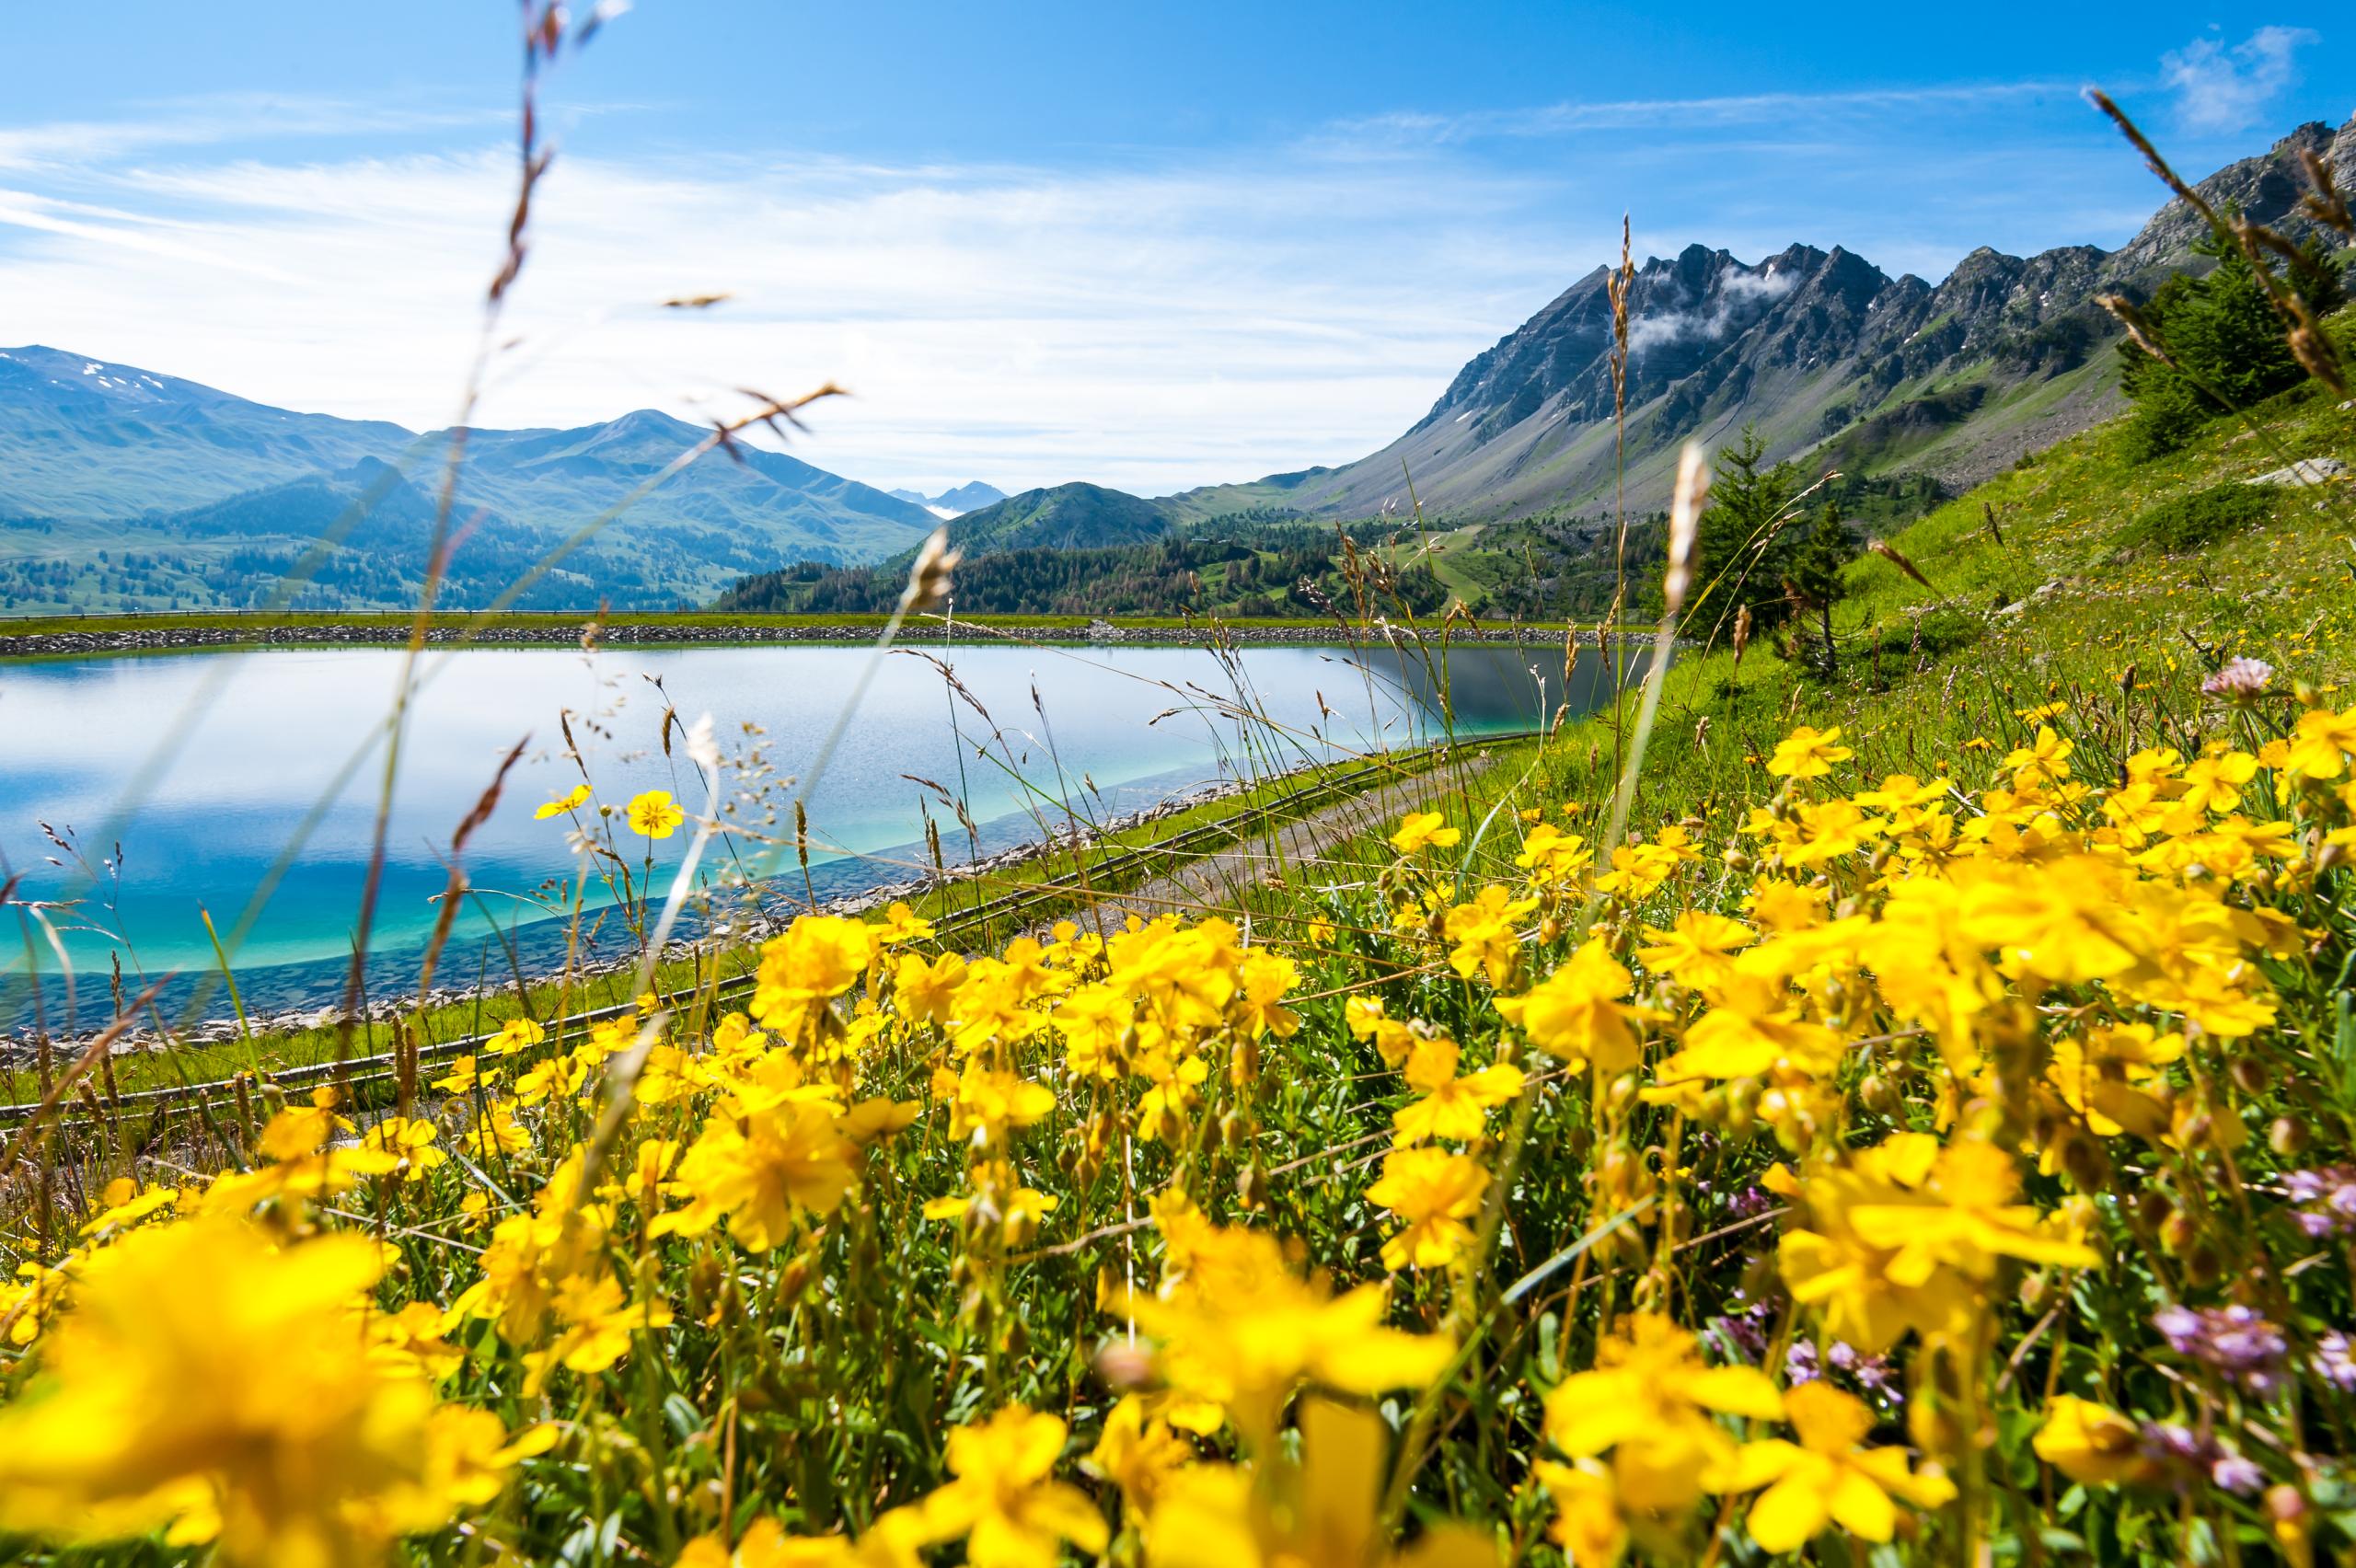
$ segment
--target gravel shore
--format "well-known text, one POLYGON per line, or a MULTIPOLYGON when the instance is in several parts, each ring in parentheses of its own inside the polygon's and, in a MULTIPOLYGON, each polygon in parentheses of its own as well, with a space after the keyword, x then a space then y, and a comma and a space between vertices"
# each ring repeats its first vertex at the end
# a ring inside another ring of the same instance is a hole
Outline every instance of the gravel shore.
MULTIPOLYGON (((293 646, 400 646, 409 640, 407 627, 369 623, 241 626, 231 623, 220 626, 102 629, 0 636, 0 658, 91 655, 148 651, 293 646)), ((970 631, 930 622, 905 629, 903 640, 930 643, 947 630, 953 640, 1201 647, 1218 640, 1242 645, 1334 644, 1346 635, 1331 622, 1305 621, 1297 627, 1130 628, 1100 621, 1084 628, 1012 623, 969 624, 970 631)), ((627 624, 598 627, 597 640, 603 644, 734 645, 773 643, 867 643, 878 636, 872 624, 627 624)), ((496 626, 471 631, 435 627, 425 633, 427 644, 491 647, 579 646, 583 625, 496 626)), ((1448 635, 1454 644, 1559 640, 1560 630, 1456 627, 1448 635)), ((1353 630, 1348 637, 1370 643, 1384 640, 1390 628, 1379 626, 1353 630)))

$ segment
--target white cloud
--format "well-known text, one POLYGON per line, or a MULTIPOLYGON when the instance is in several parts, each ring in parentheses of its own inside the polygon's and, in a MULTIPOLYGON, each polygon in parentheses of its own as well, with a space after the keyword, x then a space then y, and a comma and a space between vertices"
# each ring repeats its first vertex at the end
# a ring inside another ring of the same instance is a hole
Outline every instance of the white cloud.
POLYGON ((1642 315, 1630 323, 1629 340, 1631 351, 1638 355, 1662 344, 1697 337, 1713 340, 1723 337, 1740 316, 1755 321, 1760 308, 1789 293, 1800 281, 1796 272, 1778 270, 1772 260, 1757 271, 1745 270, 1738 263, 1723 268, 1715 280, 1716 298, 1705 308, 1655 310, 1642 315))
MULTIPOLYGON (((840 473, 930 490, 978 477, 1011 488, 1083 477, 1152 492, 1361 455, 1415 420, 1462 361, 1549 294, 1584 259, 1565 258, 1523 183, 1387 160, 1343 163, 1294 148, 1232 164, 1063 173, 1004 167, 890 167, 808 159, 618 164, 560 156, 536 205, 533 248, 479 421, 490 424, 583 423, 647 404, 693 418, 742 406, 738 386, 788 394, 832 378, 858 395, 817 412, 799 455, 840 473), (704 314, 660 309, 667 297, 725 289, 733 299, 704 314)), ((430 426, 450 419, 512 201, 513 155, 504 150, 300 163, 206 161, 126 133, 130 154, 0 178, 0 295, 40 305, 15 315, 13 335, 201 381, 283 406, 430 426)), ((17 144, 66 145, 70 138, 34 131, 17 144)))
POLYGON ((2056 80, 2027 81, 1858 89, 1841 92, 1779 92, 1661 99, 1576 100, 1536 107, 1470 111, 1457 114, 1399 113, 1350 121, 1339 129, 1348 133, 1388 134, 1404 140, 1456 142, 1484 137, 1534 137, 1633 129, 1657 134, 1665 129, 1687 132, 1748 126, 1821 125, 1830 121, 1944 109, 1974 110, 2026 98, 2070 93, 2072 85, 2056 80))
POLYGON ((163 111, 140 120, 57 121, 18 128, 0 128, 0 170, 70 167, 161 149, 214 145, 231 141, 271 138, 375 135, 481 128, 512 118, 513 110, 457 109, 411 104, 372 105, 298 95, 215 95, 159 107, 163 111))
POLYGON ((2228 47, 2218 39, 2201 38, 2163 57, 2163 80, 2176 95, 2178 114, 2189 128, 2223 132, 2240 131, 2259 122, 2295 77, 2297 50, 2318 41, 2317 34, 2304 28, 2264 26, 2239 43, 2228 47))
MULTIPOLYGON (((816 411, 798 455, 838 473, 931 492, 977 477, 1009 490, 1081 478, 1151 493, 1362 456, 1418 419, 1464 363, 1617 248, 1619 212, 1634 205, 1640 254, 1672 255, 1695 239, 1747 255, 1831 242, 1934 279, 1969 248, 2123 239, 2147 210, 2095 231, 2050 216, 2110 175, 2142 200, 2141 174, 2103 138, 2016 158, 2022 97, 2043 87, 2021 85, 1569 106, 1469 120, 1335 127, 1292 144, 1051 169, 1000 164, 883 164, 795 155, 599 158, 562 151, 535 206, 532 251, 477 419, 485 424, 572 425, 653 405, 692 419, 741 407, 738 387, 788 395, 832 378, 858 395, 816 411), (1482 135, 1634 129, 1600 156, 1577 140, 1491 157, 1482 135), (724 290, 734 298, 708 313, 664 311, 661 299, 724 290), (2001 120, 2013 141, 1975 150, 1964 133, 2001 120), (1924 106, 1943 103, 1961 119, 1926 132, 1924 106), (1890 165, 1904 160, 1909 200, 1890 201, 1890 165)), ((272 101, 167 105, 144 122, 0 126, 0 296, 18 304, 0 333, 196 380, 278 405, 432 427, 453 417, 513 198, 514 161, 494 108, 272 101)))

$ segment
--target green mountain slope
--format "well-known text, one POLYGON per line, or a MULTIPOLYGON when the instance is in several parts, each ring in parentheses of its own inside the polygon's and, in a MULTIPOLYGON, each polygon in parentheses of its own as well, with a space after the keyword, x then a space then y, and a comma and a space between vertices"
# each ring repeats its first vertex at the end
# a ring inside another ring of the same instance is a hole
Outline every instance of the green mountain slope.
MULTIPOLYGON (((398 605, 417 587, 451 435, 277 409, 187 381, 36 347, 0 351, 0 608, 191 607, 250 603, 350 509, 380 490, 394 514, 347 537, 299 602, 328 607, 398 605)), ((740 443, 737 457, 709 452, 626 509, 582 552, 537 584, 525 602, 546 608, 656 607, 701 602, 743 574, 783 560, 869 561, 906 549, 935 525, 930 511, 785 455, 740 443)), ((480 602, 706 438, 708 431, 650 409, 573 430, 468 431, 454 522, 462 536, 452 567, 459 604, 480 602)))
POLYGON ((1148 542, 1169 532, 1171 519, 1158 504, 1122 491, 1087 483, 1069 484, 1025 491, 954 519, 948 525, 952 546, 970 555, 1042 548, 1103 548, 1148 542))

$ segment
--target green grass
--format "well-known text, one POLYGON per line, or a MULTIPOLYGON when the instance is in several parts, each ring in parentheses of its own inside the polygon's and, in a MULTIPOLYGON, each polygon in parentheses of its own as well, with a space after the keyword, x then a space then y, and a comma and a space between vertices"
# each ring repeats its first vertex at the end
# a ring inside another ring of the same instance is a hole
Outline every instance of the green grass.
MULTIPOLYGON (((2100 695, 2096 709, 2063 722, 2116 728, 2124 709, 2163 706, 2199 729, 2197 684, 2214 662, 2242 653, 2332 683, 2356 675, 2355 495, 2347 485, 2283 496, 2271 520, 2173 559, 2153 550, 2120 558, 2118 535, 2134 519, 2171 501, 2280 467, 2291 456, 2356 455, 2356 417, 2319 392, 2290 392, 2255 411, 2263 437, 2237 421, 2218 421, 2187 449, 2154 463, 2130 463, 2118 421, 2068 440, 1934 511, 1888 541, 1929 579, 1927 589, 1879 557, 1865 555, 1848 572, 1850 596, 1834 613, 1842 672, 1831 682, 1808 681, 1757 642, 1739 663, 1724 648, 1682 659, 1668 681, 1659 745, 1638 801, 1657 813, 1705 809, 1754 785, 1756 758, 1796 721, 1842 724, 1869 769, 1925 774, 1941 763, 1958 764, 1966 744, 2019 732, 2018 714, 2072 690, 2100 695), (1934 634, 1940 610, 1981 626, 1979 640, 1947 655, 1908 653, 1917 624, 1934 634)), ((1569 738, 1609 743, 1608 721, 1590 721, 1569 738)))

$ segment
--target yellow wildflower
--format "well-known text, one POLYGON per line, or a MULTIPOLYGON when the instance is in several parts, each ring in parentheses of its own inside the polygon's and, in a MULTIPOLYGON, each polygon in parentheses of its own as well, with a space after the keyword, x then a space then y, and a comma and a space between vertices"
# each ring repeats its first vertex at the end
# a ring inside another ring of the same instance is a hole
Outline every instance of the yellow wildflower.
POLYGON ((1012 1405, 982 1423, 953 1428, 947 1436, 946 1459, 955 1479, 926 1498, 920 1509, 927 1535, 941 1540, 966 1538, 965 1560, 976 1568, 1057 1568, 1064 1541, 1091 1557, 1104 1551, 1110 1536, 1102 1516, 1083 1492, 1052 1478, 1068 1430, 1061 1418, 1012 1405))
POLYGON ((2300 715, 2281 765, 2285 772, 2298 778, 2329 780, 2340 778, 2344 770, 2346 755, 2356 752, 2356 707, 2339 713, 2319 708, 2300 715))
POLYGON ((1803 724, 1793 729, 1776 746, 1766 766, 1772 774, 1804 779, 1828 775, 1833 764, 1853 758, 1854 749, 1838 744, 1842 732, 1838 725, 1820 732, 1803 724))
POLYGON ((1497 1010, 1508 1021, 1520 1028, 1541 1050, 1575 1065, 1592 1064, 1600 1073, 1611 1076, 1637 1065, 1638 1047, 1619 998, 1628 996, 1634 983, 1629 972, 1612 960, 1600 939, 1590 939, 1553 974, 1523 996, 1497 998, 1497 1010))
POLYGON ((77 1543, 131 1537, 167 1528, 179 1547, 214 1540, 231 1560, 285 1568, 367 1561, 401 1534, 436 1527, 455 1500, 432 1483, 433 1392, 425 1380, 367 1355, 350 1308, 378 1274, 379 1249, 364 1239, 336 1237, 282 1249, 244 1221, 218 1217, 134 1231, 92 1262, 77 1288, 75 1310, 46 1339, 40 1384, 0 1413, 0 1528, 77 1543))
POLYGON ((179 1190, 152 1183, 142 1189, 138 1183, 127 1177, 110 1182, 103 1194, 104 1208, 81 1227, 79 1234, 86 1237, 128 1228, 151 1216, 176 1205, 179 1196, 179 1190))
POLYGON ((541 1025, 527 1018, 518 1018, 507 1021, 485 1048, 494 1055, 511 1055, 541 1043, 546 1039, 546 1031, 541 1025))
POLYGON ((1785 1397, 1786 1412, 1800 1442, 1772 1439, 1745 1445, 1720 1480, 1723 1490, 1739 1492, 1767 1486, 1745 1520, 1755 1541, 1770 1554, 1795 1551, 1832 1523, 1864 1541, 1887 1542, 1895 1533, 1895 1496, 1919 1508, 1935 1508, 1952 1499, 1956 1490, 1942 1475, 1913 1472, 1901 1447, 1860 1447, 1875 1422, 1862 1401, 1819 1380, 1795 1387, 1785 1397))
POLYGON ((1431 812, 1413 812, 1405 814, 1399 829, 1392 836, 1390 842, 1396 852, 1403 856, 1413 855, 1426 847, 1445 848, 1454 847, 1461 838, 1461 830, 1446 824, 1442 813, 1431 812))
POLYGON ((756 983, 752 1019, 761 1026, 798 1039, 828 1016, 827 1001, 849 991, 861 978, 877 951, 878 929, 861 921, 839 917, 805 915, 795 917, 785 933, 764 943, 756 983))
POLYGON ((912 1022, 942 1022, 951 1017, 956 992, 965 980, 968 967, 964 959, 955 952, 943 953, 929 963, 916 954, 901 955, 893 982, 893 994, 902 1017, 912 1022))
POLYGON ((1410 1087, 1422 1091, 1422 1097, 1401 1108, 1394 1115, 1394 1144, 1401 1147, 1438 1138, 1468 1141, 1481 1136, 1487 1110, 1512 1099, 1522 1088, 1526 1078, 1519 1067, 1504 1062, 1459 1078, 1456 1071, 1461 1051, 1454 1041, 1442 1037, 1415 1042, 1406 1064, 1405 1078, 1410 1087))
POLYGON ((2149 1474, 2154 1467, 2142 1451, 2141 1435, 2136 1425, 2115 1411, 2097 1402, 2066 1395, 2056 1395, 2048 1402, 2046 1421, 2031 1445, 2038 1457, 2075 1481, 2091 1485, 2105 1485, 2139 1480, 2149 1474))
POLYGON ((1108 1413, 1099 1440, 1082 1465, 1090 1473, 1113 1483, 1120 1490, 1125 1508, 1140 1517, 1149 1515, 1172 1476, 1194 1459, 1192 1449, 1161 1415, 1149 1413, 1144 1401, 1135 1394, 1123 1397, 1108 1413))
POLYGON ((1386 1156, 1381 1178, 1367 1189, 1366 1197, 1406 1221, 1405 1228, 1385 1241, 1380 1257, 1386 1269, 1445 1267, 1455 1260, 1474 1237, 1467 1219, 1478 1212, 1490 1178, 1474 1158, 1431 1147, 1396 1148, 1386 1156))
POLYGON ((1710 986, 1717 984, 1732 970, 1731 953, 1750 942, 1755 933, 1739 922, 1704 910, 1685 910, 1668 929, 1646 926, 1646 934, 1653 945, 1639 950, 1637 956, 1649 971, 1672 976, 1687 986, 1710 986))
POLYGON ((1545 1400, 1545 1434, 1559 1448, 1575 1458, 1594 1458, 1608 1453, 1621 1494, 1640 1510, 1662 1514, 1690 1505, 1736 1451, 1735 1439, 1711 1418, 1717 1413, 1768 1420, 1782 1414, 1783 1401, 1764 1373, 1747 1366, 1709 1366, 1699 1358, 1696 1337, 1658 1314, 1636 1313, 1623 1334, 1609 1335, 1598 1348, 1595 1368, 1567 1377, 1545 1400))
POLYGON ((887 908, 879 928, 879 940, 884 946, 896 946, 930 938, 934 932, 932 923, 918 916, 907 903, 895 900, 887 908))
POLYGON ((575 786, 572 790, 543 802, 535 812, 535 820, 545 820, 569 813, 587 801, 592 794, 589 786, 585 783, 575 786))
POLYGON ((667 790, 654 790, 642 792, 632 798, 628 806, 628 820, 632 830, 650 840, 665 838, 671 836, 684 820, 684 813, 667 790))
POLYGON ((1494 885, 1483 889, 1473 902, 1450 908, 1444 918, 1444 933, 1453 946, 1449 958, 1458 975, 1469 979, 1484 973, 1492 986, 1504 986, 1510 979, 1520 949, 1517 920, 1537 906, 1535 900, 1515 902, 1505 888, 1494 885))
POLYGON ((702 1235, 725 1214, 731 1236, 747 1251, 765 1253, 789 1238, 797 1210, 829 1211, 838 1205, 855 1178, 856 1146, 842 1135, 832 1109, 823 1102, 788 1101, 733 1118, 723 1113, 712 1116, 679 1164, 677 1185, 692 1197, 687 1207, 659 1216, 649 1228, 655 1234, 702 1235))
POLYGON ((1383 1326, 1387 1296, 1380 1284, 1360 1286, 1336 1297, 1323 1280, 1303 1280, 1273 1236, 1244 1229, 1196 1227, 1189 1234, 1185 1274, 1157 1295, 1128 1291, 1111 1302, 1159 1342, 1158 1365, 1172 1389, 1192 1401, 1222 1409, 1254 1440, 1268 1436, 1284 1404, 1303 1380, 1344 1392, 1370 1393, 1428 1383, 1449 1363, 1455 1347, 1445 1337, 1415 1335, 1383 1326))

